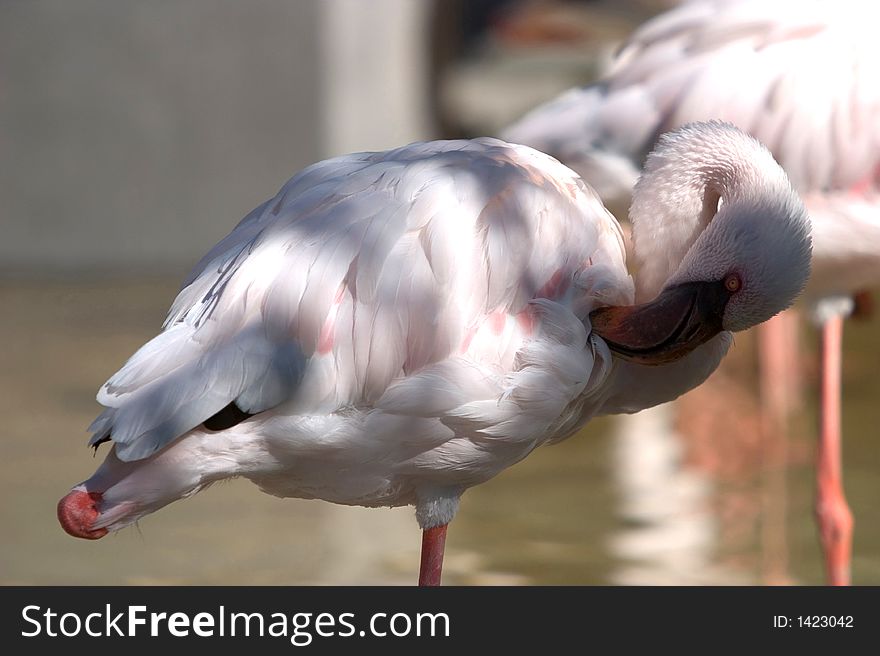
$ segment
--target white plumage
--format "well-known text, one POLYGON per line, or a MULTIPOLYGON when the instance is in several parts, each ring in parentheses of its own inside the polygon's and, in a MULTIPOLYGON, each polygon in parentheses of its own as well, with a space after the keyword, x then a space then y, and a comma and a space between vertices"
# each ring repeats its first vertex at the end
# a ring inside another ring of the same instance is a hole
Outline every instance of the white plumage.
MULTIPOLYGON (((116 457, 125 462, 146 459, 232 402, 246 413, 270 415, 237 426, 228 449, 258 430, 263 444, 258 458, 236 464, 267 490, 285 496, 316 496, 344 503, 379 504, 416 503, 415 478, 429 478, 432 486, 461 488, 484 481, 553 436, 552 425, 576 396, 588 397, 605 381, 610 357, 606 347, 589 344, 583 321, 596 304, 630 305, 633 285, 625 267, 623 242, 618 225, 576 175, 551 158, 528 148, 486 140, 416 144, 393 151, 340 157, 308 168, 285 185, 276 197, 250 214, 198 264, 172 307, 162 333, 139 350, 99 391, 98 401, 109 408, 94 423, 93 445, 112 434, 116 457), (284 480, 273 479, 274 452, 286 461, 284 480), (579 318, 569 308, 577 293, 579 318), (340 477, 338 468, 358 466, 340 477)), ((202 438, 216 443, 219 435, 202 431, 202 438)))
POLYGON ((522 459, 539 445, 568 437, 595 414, 635 410, 666 401, 699 384, 715 368, 731 342, 725 329, 764 320, 790 303, 803 286, 809 267, 809 224, 784 175, 763 147, 728 125, 714 124, 687 128, 670 139, 653 160, 646 195, 662 180, 684 198, 714 180, 727 201, 712 224, 659 197, 644 217, 644 231, 659 231, 663 218, 686 223, 699 246, 677 244, 680 266, 669 269, 662 299, 676 297, 676 304, 651 306, 656 336, 640 341, 633 327, 644 308, 632 308, 635 287, 626 267, 621 228, 579 176, 546 154, 492 139, 420 143, 387 152, 355 154, 318 163, 292 178, 273 199, 257 208, 200 261, 173 304, 162 333, 144 346, 101 389, 97 399, 107 408, 94 424, 93 445, 111 438, 113 446, 100 470, 61 501, 58 514, 66 530, 80 537, 98 537, 222 478, 243 475, 271 494, 370 506, 414 504, 423 529, 451 521, 461 493, 522 459), (743 247, 752 238, 763 239, 773 257, 743 247), (743 284, 737 292, 718 292, 730 274, 743 284), (231 425, 210 430, 218 415, 233 410, 231 425), (603 337, 591 324, 594 319, 607 328, 603 337), (755 223, 755 203, 767 216, 755 223), (749 294, 770 289, 759 303, 749 294), (701 264, 697 251, 715 255, 701 264), (648 366, 656 351, 662 366, 648 366))

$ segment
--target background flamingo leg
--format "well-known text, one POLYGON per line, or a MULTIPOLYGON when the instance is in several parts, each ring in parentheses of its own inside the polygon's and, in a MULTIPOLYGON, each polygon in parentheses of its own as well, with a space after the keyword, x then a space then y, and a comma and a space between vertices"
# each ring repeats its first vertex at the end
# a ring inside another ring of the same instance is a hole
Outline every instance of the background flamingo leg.
POLYGON ((843 316, 837 315, 827 319, 821 327, 821 368, 820 435, 818 452, 816 513, 819 526, 820 537, 825 559, 827 580, 830 585, 849 585, 853 523, 853 517, 845 497, 842 482, 841 429, 840 407, 841 397, 841 357, 843 316))

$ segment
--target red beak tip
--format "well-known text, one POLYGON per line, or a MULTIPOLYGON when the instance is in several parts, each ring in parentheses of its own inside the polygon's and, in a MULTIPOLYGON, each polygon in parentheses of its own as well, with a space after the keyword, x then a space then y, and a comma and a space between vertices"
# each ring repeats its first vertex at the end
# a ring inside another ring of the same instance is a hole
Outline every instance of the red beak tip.
POLYGON ((107 528, 92 529, 91 527, 99 516, 98 506, 103 496, 98 492, 90 492, 80 489, 74 489, 59 501, 57 508, 58 519, 65 532, 74 537, 93 540, 101 538, 109 532, 107 528))

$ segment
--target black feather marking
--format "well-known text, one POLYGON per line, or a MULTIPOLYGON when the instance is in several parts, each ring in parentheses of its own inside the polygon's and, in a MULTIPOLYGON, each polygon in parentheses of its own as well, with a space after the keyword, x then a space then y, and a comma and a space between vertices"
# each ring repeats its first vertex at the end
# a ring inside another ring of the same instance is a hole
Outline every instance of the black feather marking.
POLYGON ((232 402, 211 417, 204 421, 205 428, 212 431, 218 431, 230 428, 244 421, 253 415, 242 410, 233 402, 232 402))
POLYGON ((112 437, 110 433, 93 444, 89 445, 93 448, 93 456, 96 455, 99 446, 104 443, 111 441, 112 437))

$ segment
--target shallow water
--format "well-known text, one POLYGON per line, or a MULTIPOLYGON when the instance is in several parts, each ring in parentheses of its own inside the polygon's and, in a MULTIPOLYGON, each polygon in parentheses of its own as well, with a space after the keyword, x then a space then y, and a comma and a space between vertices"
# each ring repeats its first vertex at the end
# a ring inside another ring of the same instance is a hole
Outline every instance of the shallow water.
MULTIPOLYGON (((156 332, 176 289, 176 280, 56 283, 10 282, 0 286, 0 345, 0 411, 4 419, 4 456, 0 461, 0 584, 339 584, 410 583, 415 581, 420 537, 411 509, 375 510, 342 507, 321 502, 275 499, 240 480, 213 486, 193 498, 172 504, 133 527, 94 543, 65 536, 55 517, 55 504, 71 485, 89 476, 98 463, 85 446, 87 426, 99 409, 93 397, 99 385, 139 346, 156 332)), ((739 584, 762 582, 761 524, 769 512, 760 503, 763 478, 758 467, 731 481, 693 463, 686 445, 660 429, 668 417, 649 417, 634 425, 604 418, 561 445, 544 448, 489 483, 467 492, 449 534, 444 582, 466 584, 592 584, 645 583, 739 584)), ((876 318, 872 323, 848 324, 844 382, 845 480, 856 520, 854 582, 880 585, 880 536, 874 510, 880 486, 880 449, 874 428, 880 420, 876 318)), ((784 581, 798 584, 822 583, 821 561, 812 520, 812 408, 806 407, 789 451, 793 455, 787 471, 786 541, 781 556, 784 581)), ((747 339, 738 339, 738 348, 747 348, 747 339)), ((808 386, 815 386, 808 364, 808 386)))

